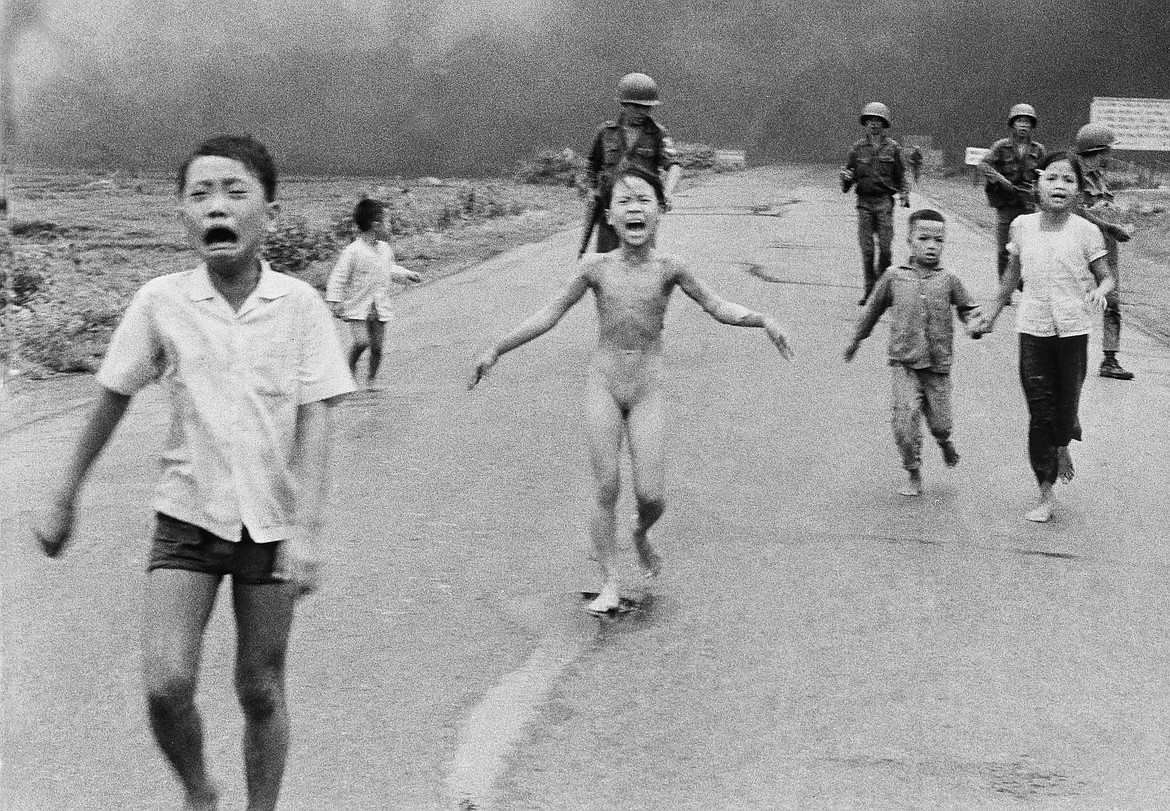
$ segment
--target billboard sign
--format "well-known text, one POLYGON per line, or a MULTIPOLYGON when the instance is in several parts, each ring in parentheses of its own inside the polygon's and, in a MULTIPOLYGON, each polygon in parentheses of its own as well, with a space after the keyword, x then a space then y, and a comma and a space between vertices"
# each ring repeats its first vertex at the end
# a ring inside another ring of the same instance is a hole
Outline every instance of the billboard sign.
POLYGON ((978 165, 982 160, 990 151, 988 148, 966 147, 965 156, 965 165, 974 166, 978 165))
POLYGON ((1128 150, 1170 151, 1170 99, 1126 98, 1096 97, 1092 100, 1090 111, 1090 122, 1107 124, 1118 138, 1113 145, 1115 149, 1128 150))

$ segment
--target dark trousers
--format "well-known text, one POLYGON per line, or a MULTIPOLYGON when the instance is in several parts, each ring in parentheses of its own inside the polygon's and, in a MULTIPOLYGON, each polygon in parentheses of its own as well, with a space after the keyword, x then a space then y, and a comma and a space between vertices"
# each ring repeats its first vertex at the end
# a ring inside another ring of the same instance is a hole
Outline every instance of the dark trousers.
POLYGON ((1028 442, 1030 462, 1039 484, 1054 484, 1057 477, 1057 451, 1074 440, 1081 440, 1082 434, 1078 416, 1080 395, 1086 373, 1088 336, 1056 337, 1041 337, 1020 333, 1019 373, 1030 416, 1028 442))
POLYGON ((858 232, 858 240, 861 251, 865 296, 868 297, 878 279, 892 263, 893 216, 894 201, 892 196, 859 196, 857 198, 858 232), (877 264, 875 268, 875 235, 877 242, 877 264))

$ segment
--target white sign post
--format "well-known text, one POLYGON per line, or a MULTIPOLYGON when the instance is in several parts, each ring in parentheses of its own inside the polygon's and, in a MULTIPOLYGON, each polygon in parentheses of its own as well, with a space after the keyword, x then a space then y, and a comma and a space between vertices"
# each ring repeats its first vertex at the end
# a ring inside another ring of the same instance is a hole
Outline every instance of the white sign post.
POLYGON ((965 165, 974 166, 979 165, 982 160, 990 151, 991 149, 974 147, 966 147, 965 156, 965 165))
POLYGON ((1170 99, 1155 99, 1095 97, 1092 101, 1090 111, 1090 122, 1106 124, 1112 129, 1117 139, 1112 146, 1120 150, 1170 151, 1170 99))

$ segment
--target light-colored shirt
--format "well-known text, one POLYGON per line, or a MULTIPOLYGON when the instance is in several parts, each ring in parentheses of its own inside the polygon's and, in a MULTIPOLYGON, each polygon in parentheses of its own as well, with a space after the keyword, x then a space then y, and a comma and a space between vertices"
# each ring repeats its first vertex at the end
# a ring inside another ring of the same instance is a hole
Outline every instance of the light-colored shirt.
POLYGON ((393 250, 389 244, 379 240, 373 245, 358 237, 343 250, 329 277, 326 289, 326 301, 342 303, 341 317, 347 320, 365 320, 372 315, 381 321, 388 321, 392 318, 391 295, 394 271, 397 267, 393 250))
POLYGON ((137 292, 113 336, 97 379, 108 390, 131 396, 155 379, 168 389, 171 406, 170 428, 161 457, 162 469, 153 504, 158 511, 203 528, 228 541, 239 541, 243 525, 258 543, 288 539, 294 527, 297 486, 291 468, 299 406, 345 394, 355 389, 331 316, 319 295, 307 283, 275 272, 264 262, 259 282, 237 313, 215 289, 205 267, 152 279, 137 292))
POLYGON ((1087 334, 1091 329, 1094 312, 1085 298, 1087 293, 1097 286, 1090 269, 1090 263, 1107 254, 1100 228, 1078 216, 1069 216, 1059 228, 1042 228, 1042 213, 1021 215, 1012 222, 1008 250, 1019 257, 1023 289, 1017 312, 1017 331, 1040 337, 1056 336, 1067 337, 1087 334))

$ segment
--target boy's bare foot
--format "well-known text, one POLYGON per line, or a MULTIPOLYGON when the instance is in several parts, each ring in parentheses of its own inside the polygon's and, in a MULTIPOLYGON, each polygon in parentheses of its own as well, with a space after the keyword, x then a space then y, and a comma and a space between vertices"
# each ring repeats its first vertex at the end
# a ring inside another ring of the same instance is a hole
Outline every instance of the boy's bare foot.
POLYGON ((596 598, 586 606, 586 610, 591 613, 596 615, 608 613, 617 609, 620 605, 620 598, 616 583, 612 580, 607 580, 596 598))
POLYGON ((922 495, 923 490, 921 476, 919 470, 910 470, 908 473, 908 478, 899 491, 901 495, 912 497, 917 497, 922 495))
POLYGON ((652 547, 644 533, 640 534, 635 531, 633 535, 633 544, 645 577, 650 578, 657 576, 661 569, 661 559, 652 547))
POLYGON ((367 384, 367 391, 372 392, 379 392, 384 391, 384 387, 371 379, 367 384))
POLYGON ((1061 482, 1066 483, 1070 482, 1074 477, 1075 473, 1070 451, 1066 445, 1057 449, 1058 459, 1058 478, 1061 482))
POLYGON ((950 439, 939 443, 945 463, 949 467, 954 467, 960 462, 960 456, 950 439))

